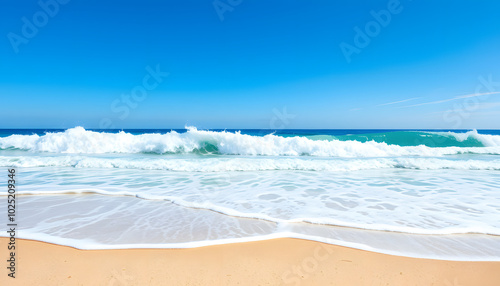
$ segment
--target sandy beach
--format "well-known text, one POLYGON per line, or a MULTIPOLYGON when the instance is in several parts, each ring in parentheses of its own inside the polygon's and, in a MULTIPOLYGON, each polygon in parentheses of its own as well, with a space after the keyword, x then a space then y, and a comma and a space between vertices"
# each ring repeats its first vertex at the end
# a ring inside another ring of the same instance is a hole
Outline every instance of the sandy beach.
POLYGON ((421 286, 500 286, 500 35, 500 1, 260 1, 238 0, 187 1, 94 1, 40 0, 32 1, 4 1, 1 30, 3 34, 0 91, 0 225, 0 286, 250 285, 421 286))
MULTIPOLYGON (((418 259, 380 254, 316 242, 296 239, 278 239, 256 242, 230 244, 189 249, 139 249, 117 250, 82 250, 42 242, 18 239, 16 279, 8 278, 5 268, 0 279, 2 285, 440 285, 453 286, 476 285, 500 285, 500 262, 465 262, 418 259)), ((1 256, 8 257, 7 247, 2 247, 1 256)), ((0 238, 1 244, 7 246, 7 238, 0 238)))

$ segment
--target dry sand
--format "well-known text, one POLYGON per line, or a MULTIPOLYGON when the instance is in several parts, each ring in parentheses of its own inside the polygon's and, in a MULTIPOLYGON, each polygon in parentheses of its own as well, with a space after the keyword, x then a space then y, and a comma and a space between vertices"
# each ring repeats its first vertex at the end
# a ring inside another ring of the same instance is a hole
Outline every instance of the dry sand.
MULTIPOLYGON (((18 239, 17 264, 16 279, 9 278, 5 266, 0 277, 0 285, 188 285, 371 285, 433 285, 462 286, 467 285, 496 286, 500 285, 500 262, 459 262, 408 258, 375 253, 316 242, 296 239, 277 239, 258 242, 240 243, 191 249, 82 250, 35 241, 23 240, 18 239)), ((0 259, 8 258, 7 238, 0 238, 0 259)))

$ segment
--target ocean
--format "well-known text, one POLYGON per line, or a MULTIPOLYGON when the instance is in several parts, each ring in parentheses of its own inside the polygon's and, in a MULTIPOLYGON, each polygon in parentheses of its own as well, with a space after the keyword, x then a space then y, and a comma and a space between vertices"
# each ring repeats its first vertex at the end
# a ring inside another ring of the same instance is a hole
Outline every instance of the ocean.
MULTIPOLYGON (((286 237, 312 240, 389 254, 432 259, 500 261, 500 130, 199 130, 193 127, 177 130, 86 130, 80 126, 64 130, 0 129, 0 165, 3 171, 1 208, 5 210, 3 225, 7 225, 7 177, 9 168, 16 168, 18 237, 37 240, 85 249, 148 248, 183 248, 286 237)), ((5 231, 0 236, 9 236, 5 231)))

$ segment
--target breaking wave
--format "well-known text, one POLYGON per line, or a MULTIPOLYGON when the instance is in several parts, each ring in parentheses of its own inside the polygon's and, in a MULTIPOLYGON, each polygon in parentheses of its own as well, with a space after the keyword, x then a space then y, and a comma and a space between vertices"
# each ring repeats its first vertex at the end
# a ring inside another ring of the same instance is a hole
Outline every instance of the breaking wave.
POLYGON ((442 132, 418 132, 410 131, 398 132, 405 142, 412 138, 420 138, 421 140, 412 139, 415 146, 408 144, 395 144, 394 137, 386 142, 381 139, 386 134, 376 136, 372 135, 372 140, 367 141, 359 140, 359 135, 353 140, 330 138, 312 138, 305 136, 284 137, 272 134, 261 136, 255 136, 224 131, 219 132, 198 130, 190 126, 184 134, 173 131, 163 134, 146 134, 134 135, 126 132, 112 133, 90 131, 80 127, 75 127, 62 132, 48 133, 41 135, 12 135, 0 139, 0 150, 21 150, 35 152, 89 154, 124 153, 183 154, 187 153, 227 155, 296 156, 344 157, 348 158, 359 157, 435 156, 462 154, 489 154, 496 155, 500 154, 500 136, 479 134, 475 130, 464 133, 442 132), (442 144, 446 141, 446 147, 434 147, 442 144), (468 142, 468 147, 462 147, 464 142, 468 142))

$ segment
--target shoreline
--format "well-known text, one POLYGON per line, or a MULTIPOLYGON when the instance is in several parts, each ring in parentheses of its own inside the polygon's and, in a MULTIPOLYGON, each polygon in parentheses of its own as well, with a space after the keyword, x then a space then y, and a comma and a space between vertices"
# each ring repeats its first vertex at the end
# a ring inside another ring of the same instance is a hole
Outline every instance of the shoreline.
MULTIPOLYGON (((422 243, 414 240, 410 240, 405 243, 405 247, 412 246, 412 253, 407 252, 375 248, 359 242, 349 242, 341 240, 327 241, 320 240, 315 237, 302 236, 293 234, 285 235, 282 233, 276 233, 259 236, 240 238, 229 238, 213 241, 178 242, 174 243, 148 243, 108 244, 98 244, 93 243, 89 245, 78 243, 78 239, 56 238, 39 234, 34 236, 24 233, 22 237, 16 236, 16 240, 22 240, 39 242, 51 245, 66 247, 82 251, 111 250, 117 251, 122 250, 165 250, 190 249, 246 243, 261 242, 280 239, 293 239, 348 248, 363 251, 399 257, 407 258, 456 262, 500 262, 500 257, 490 253, 489 257, 484 254, 493 249, 489 248, 480 249, 483 254, 479 256, 467 254, 464 256, 452 256, 449 254, 431 254, 427 253, 428 249, 422 248, 422 243)), ((431 241, 427 240, 426 242, 431 245, 433 249, 442 251, 443 247, 447 247, 447 243, 458 243, 451 241, 431 241)), ((476 248, 482 243, 488 242, 479 240, 474 242, 468 241, 459 242, 463 245, 467 245, 469 249, 476 248)), ((373 236, 372 234, 371 239, 382 240, 393 243, 395 238, 390 236, 373 236)), ((0 240, 10 238, 0 234, 0 240)), ((351 235, 360 235, 353 232, 351 235)))
MULTIPOLYGON (((128 249, 106 250, 85 250, 33 240, 17 239, 17 262, 15 279, 8 277, 6 268, 2 272, 0 282, 5 281, 11 285, 262 285, 451 285, 455 286, 472 285, 500 285, 500 262, 454 261, 414 258, 390 255, 312 241, 293 238, 278 238, 262 241, 234 243, 185 249, 128 249)), ((0 237, 1 250, 0 259, 8 259, 7 238, 0 237)))

